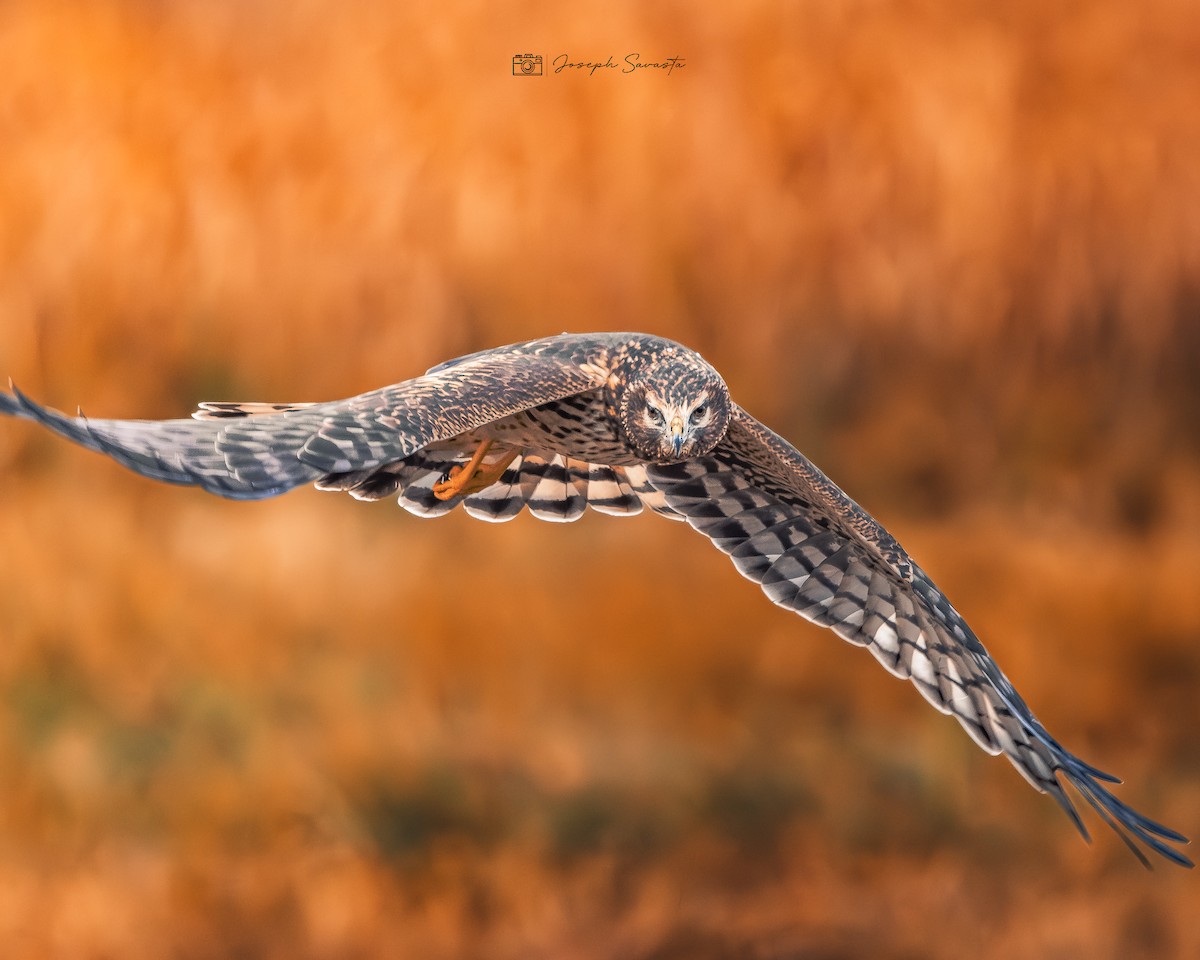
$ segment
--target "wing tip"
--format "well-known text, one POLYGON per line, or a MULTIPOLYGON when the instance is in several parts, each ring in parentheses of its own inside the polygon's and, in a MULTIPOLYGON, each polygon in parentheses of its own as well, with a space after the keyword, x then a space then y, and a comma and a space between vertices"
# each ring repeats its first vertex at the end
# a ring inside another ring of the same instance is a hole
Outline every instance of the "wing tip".
POLYGON ((12 416, 20 416, 20 409, 17 397, 19 391, 10 376, 7 380, 8 392, 0 391, 0 412, 12 416))
POLYGON ((37 402, 26 394, 9 378, 9 393, 0 392, 0 410, 10 415, 25 418, 39 423, 71 439, 76 439, 71 431, 75 426, 71 417, 37 402))
MULTIPOLYGON (((1099 782, 1102 778, 1109 782, 1121 782, 1110 775, 1101 776, 1089 765, 1072 757, 1070 763, 1059 767, 1064 776, 1147 869, 1153 869, 1153 864, 1138 843, 1174 864, 1189 869, 1195 866, 1194 861, 1169 843, 1189 845, 1191 841, 1185 835, 1154 820, 1139 812, 1118 798, 1099 782)), ((1085 839, 1091 840, 1074 806, 1060 786, 1061 797, 1056 797, 1068 812, 1085 839)))

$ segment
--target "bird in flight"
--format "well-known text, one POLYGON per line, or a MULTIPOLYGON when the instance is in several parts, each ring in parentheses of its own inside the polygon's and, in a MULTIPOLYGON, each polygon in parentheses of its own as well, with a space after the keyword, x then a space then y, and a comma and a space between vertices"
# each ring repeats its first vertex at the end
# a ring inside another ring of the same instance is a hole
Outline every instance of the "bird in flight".
POLYGON ((1103 785, 1120 781, 1068 752, 1047 732, 955 608, 891 535, 796 449, 733 402, 722 378, 699 354, 664 338, 634 333, 559 335, 492 349, 448 361, 415 378, 344 400, 315 403, 202 403, 191 418, 159 421, 73 418, 39 405, 18 391, 0 392, 0 413, 30 419, 145 476, 237 499, 267 499, 307 483, 369 501, 397 495, 400 505, 419 516, 440 516, 461 505, 472 516, 491 521, 507 521, 526 509, 540 519, 572 522, 590 508, 623 517, 649 510, 686 523, 707 538, 774 602, 869 650, 892 674, 909 680, 935 708, 954 717, 983 750, 1006 757, 1034 788, 1055 798, 1084 837, 1089 835, 1061 780, 1071 783, 1146 866, 1150 862, 1139 844, 1174 863, 1191 868, 1192 861, 1170 844, 1187 844, 1187 838, 1135 811, 1103 785))

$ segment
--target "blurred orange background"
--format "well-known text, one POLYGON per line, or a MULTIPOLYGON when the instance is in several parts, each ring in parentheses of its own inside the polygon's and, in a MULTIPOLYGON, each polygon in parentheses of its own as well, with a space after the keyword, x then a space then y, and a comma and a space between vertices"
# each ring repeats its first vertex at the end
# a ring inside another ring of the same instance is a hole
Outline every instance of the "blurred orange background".
MULTIPOLYGON (((409 377, 452 355, 563 330, 639 329, 675 337, 712 360, 742 404, 793 441, 891 529, 962 610, 1053 734, 1088 760, 1127 778, 1120 797, 1191 836, 1200 835, 1200 110, 1200 24, 1189 2, 754 4, 705 11, 684 3, 444 5, 176 2, 9 3, 0 6, 0 370, 39 400, 104 417, 180 417, 202 399, 326 400, 409 377), (675 71, 554 73, 553 58, 624 61, 685 60, 675 71), (543 54, 544 77, 513 77, 513 54, 543 54)), ((21 423, 0 423, 0 943, 9 957, 517 958, 1186 957, 1200 955, 1196 875, 1166 866, 1147 874, 1097 819, 1089 849, 1057 809, 864 654, 773 606, 694 533, 656 518, 485 526, 458 514, 436 523, 309 490, 253 505, 155 485, 21 423)))

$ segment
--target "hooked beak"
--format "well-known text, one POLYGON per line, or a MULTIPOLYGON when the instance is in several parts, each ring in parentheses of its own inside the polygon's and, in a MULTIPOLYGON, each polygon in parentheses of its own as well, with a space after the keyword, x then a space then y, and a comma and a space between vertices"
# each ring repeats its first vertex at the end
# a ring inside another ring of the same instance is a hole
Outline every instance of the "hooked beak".
POLYGON ((671 419, 670 424, 674 454, 678 457, 680 455, 684 439, 684 424, 681 417, 676 416, 671 419))

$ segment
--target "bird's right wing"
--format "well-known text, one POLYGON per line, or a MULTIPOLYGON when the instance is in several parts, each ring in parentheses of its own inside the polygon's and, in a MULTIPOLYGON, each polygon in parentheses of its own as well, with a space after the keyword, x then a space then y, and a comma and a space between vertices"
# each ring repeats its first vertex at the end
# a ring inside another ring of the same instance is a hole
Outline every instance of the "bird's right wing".
POLYGON ((606 340, 584 336, 561 336, 499 348, 433 370, 425 375, 341 401, 310 404, 205 404, 198 419, 148 420, 107 420, 71 417, 37 404, 13 387, 11 393, 0 392, 0 413, 34 420, 82 446, 106 454, 133 471, 164 482, 196 486, 230 499, 259 499, 274 496, 327 475, 367 469, 405 458, 433 442, 449 439, 516 412, 604 385, 606 340))
POLYGON ((897 542, 796 449, 738 407, 727 435, 710 455, 683 463, 648 467, 647 476, 672 508, 728 555, 743 575, 756 582, 773 602, 833 631, 846 640, 867 647, 892 674, 909 679, 936 708, 955 717, 985 751, 1004 755, 1035 788, 1054 797, 1086 838, 1087 831, 1059 781, 1059 773, 1072 783, 1143 862, 1148 862, 1133 838, 1175 863, 1191 867, 1191 861, 1165 842, 1187 842, 1182 835, 1140 814, 1114 796, 1100 781, 1120 782, 1065 750, 1043 727, 958 612, 897 542))

